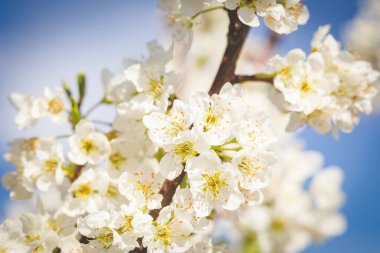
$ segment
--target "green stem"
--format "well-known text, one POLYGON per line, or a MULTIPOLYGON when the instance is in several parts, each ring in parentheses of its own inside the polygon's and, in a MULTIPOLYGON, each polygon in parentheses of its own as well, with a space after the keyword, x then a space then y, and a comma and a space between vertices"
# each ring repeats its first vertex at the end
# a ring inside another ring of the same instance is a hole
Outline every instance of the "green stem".
POLYGON ((221 150, 228 151, 239 151, 243 149, 240 147, 236 147, 238 148, 224 148, 221 150))
POLYGON ((234 159, 232 157, 225 154, 221 152, 216 152, 219 157, 222 158, 223 158, 229 161, 232 161, 234 159))
POLYGON ((96 104, 91 107, 90 108, 84 115, 84 117, 88 117, 91 113, 101 105, 102 105, 104 100, 102 100, 96 103, 96 104))
POLYGON ((103 125, 110 126, 111 128, 112 124, 112 123, 99 120, 93 119, 90 120, 94 123, 95 123, 103 125))
POLYGON ((203 14, 219 9, 224 9, 224 7, 222 6, 217 6, 215 7, 214 7, 202 10, 203 11, 200 11, 191 17, 191 19, 194 19, 203 14))
POLYGON ((58 135, 54 137, 56 140, 63 139, 70 137, 70 135, 58 135))
POLYGON ((233 139, 221 145, 224 146, 229 144, 238 143, 236 138, 233 138, 233 139))

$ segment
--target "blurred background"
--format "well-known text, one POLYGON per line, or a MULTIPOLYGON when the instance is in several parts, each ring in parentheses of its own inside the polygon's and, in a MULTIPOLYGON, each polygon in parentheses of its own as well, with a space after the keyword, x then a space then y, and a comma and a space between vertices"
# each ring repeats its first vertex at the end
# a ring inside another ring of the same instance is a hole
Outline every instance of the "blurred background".
MULTIPOLYGON (((15 111, 9 103, 7 97, 12 92, 21 92, 39 96, 45 86, 58 87, 64 79, 73 84, 79 69, 85 69, 89 88, 92 92, 85 102, 85 106, 89 107, 101 98, 102 86, 99 73, 105 66, 116 72, 122 71, 122 58, 138 58, 146 52, 145 43, 158 37, 162 34, 162 24, 159 20, 159 14, 156 9, 156 1, 150 0, 116 0, 112 1, 94 0, 72 0, 60 1, 38 0, 0 0, 0 108, 1 116, 0 153, 4 154, 7 149, 7 143, 15 138, 54 134, 58 131, 63 134, 70 130, 64 127, 58 130, 47 122, 40 123, 34 128, 19 132, 14 122, 15 111)), ((368 117, 363 117, 359 126, 350 134, 342 134, 338 141, 329 136, 321 136, 307 129, 299 134, 305 138, 308 149, 321 151, 326 159, 325 165, 337 165, 343 168, 345 172, 344 190, 347 195, 346 204, 342 211, 348 220, 348 231, 342 236, 331 240, 322 245, 316 245, 304 252, 359 252, 373 253, 380 252, 380 158, 378 147, 380 140, 380 114, 376 113, 368 117)), ((281 39, 277 52, 284 53, 291 48, 300 47, 308 50, 312 35, 319 25, 332 24, 332 35, 341 40, 344 27, 357 13, 358 7, 362 0, 304 0, 312 15, 307 26, 301 26, 298 31, 281 39)), ((9 193, 0 187, 0 222, 16 208, 8 209, 9 193)), ((0 176, 12 169, 1 156, 0 163, 0 176)), ((252 31, 251 36, 265 34, 264 29, 259 28, 252 31)), ((96 112, 99 119, 104 114, 105 110, 96 112)))

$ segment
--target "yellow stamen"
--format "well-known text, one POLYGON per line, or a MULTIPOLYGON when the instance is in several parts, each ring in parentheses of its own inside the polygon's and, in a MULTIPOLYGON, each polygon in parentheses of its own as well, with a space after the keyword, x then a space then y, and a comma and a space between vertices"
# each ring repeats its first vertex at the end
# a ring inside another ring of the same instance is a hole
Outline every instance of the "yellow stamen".
POLYGON ((185 163, 188 159, 197 155, 197 151, 194 148, 194 143, 189 141, 188 141, 181 144, 175 146, 173 151, 174 151, 175 154, 181 156, 182 158, 182 162, 184 162, 185 163))
POLYGON ((86 140, 82 140, 81 145, 82 150, 88 155, 92 152, 98 149, 98 147, 94 144, 92 140, 84 139, 86 140))
POLYGON ((55 159, 51 159, 46 161, 45 162, 44 169, 47 173, 48 172, 54 173, 58 165, 58 161, 55 159))
POLYGON ((92 188, 89 183, 86 183, 79 185, 77 189, 73 191, 73 193, 74 197, 86 198, 95 192, 92 188))
POLYGON ((63 104, 62 100, 58 99, 53 99, 48 102, 48 109, 49 113, 53 114, 57 114, 63 111, 64 107, 64 102, 63 104))
POLYGON ((205 192, 207 191, 211 192, 213 198, 215 199, 219 196, 221 188, 228 186, 227 180, 224 178, 222 176, 220 171, 218 171, 211 175, 204 174, 202 176, 205 181, 205 184, 202 190, 205 192))

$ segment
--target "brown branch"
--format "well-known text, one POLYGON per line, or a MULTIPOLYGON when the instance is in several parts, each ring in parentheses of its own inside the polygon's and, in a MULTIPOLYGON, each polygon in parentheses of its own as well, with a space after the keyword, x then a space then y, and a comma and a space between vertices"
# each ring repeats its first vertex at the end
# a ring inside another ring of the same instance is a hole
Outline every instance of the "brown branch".
MULTIPOLYGON (((228 15, 230 20, 229 29, 227 36, 227 46, 220 66, 212 86, 210 89, 209 94, 218 93, 223 85, 227 82, 231 81, 235 78, 235 74, 236 64, 245 41, 249 31, 250 27, 242 23, 239 19, 236 10, 232 11, 228 9, 228 15)), ((156 220, 162 208, 167 206, 171 203, 177 188, 181 183, 186 173, 187 172, 183 171, 176 179, 172 180, 165 180, 165 181, 159 193, 163 195, 162 205, 161 209, 152 210, 149 214, 156 220)), ((140 247, 135 249, 131 252, 135 253, 142 252, 147 252, 145 247, 144 249, 140 240, 140 247)))
POLYGON ((273 77, 269 75, 265 76, 257 75, 234 75, 230 82, 233 83, 240 83, 248 81, 260 81, 264 82, 273 83, 273 77))
MULTIPOLYGON (((161 188, 159 193, 163 196, 163 198, 161 202, 161 206, 163 206, 159 209, 151 210, 149 214, 153 217, 154 221, 158 218, 159 214, 162 209, 163 208, 171 204, 172 200, 177 188, 181 183, 183 179, 186 174, 187 173, 183 170, 179 176, 173 180, 165 180, 161 188)), ((130 251, 130 253, 143 253, 147 252, 147 249, 143 247, 142 243, 142 239, 140 237, 139 241, 140 247, 134 249, 134 250, 130 251)))
POLYGON ((161 204, 162 207, 159 209, 151 210, 149 214, 153 217, 154 221, 155 220, 157 219, 162 208, 163 208, 169 205, 172 201, 172 200, 177 188, 181 183, 186 173, 184 169, 179 176, 173 180, 170 180, 166 179, 159 192, 163 197, 161 204))
POLYGON ((218 71, 216 75, 215 79, 210 89, 209 94, 211 95, 219 92, 222 86, 227 82, 231 82, 231 81, 235 75, 236 64, 245 41, 249 32, 250 27, 244 24, 240 21, 236 10, 228 10, 228 14, 230 22, 227 37, 227 46, 218 71))

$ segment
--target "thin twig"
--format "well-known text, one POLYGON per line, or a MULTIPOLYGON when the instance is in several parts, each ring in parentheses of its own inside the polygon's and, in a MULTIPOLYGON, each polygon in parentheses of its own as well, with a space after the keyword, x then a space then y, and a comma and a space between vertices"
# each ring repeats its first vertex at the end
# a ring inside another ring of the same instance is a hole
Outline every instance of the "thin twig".
POLYGON ((112 123, 100 120, 95 119, 91 119, 92 122, 98 124, 104 125, 107 126, 112 127, 112 123))
POLYGON ((191 17, 191 19, 195 19, 196 18, 202 14, 203 14, 216 10, 220 9, 224 9, 224 6, 217 6, 215 7, 214 7, 202 10, 203 11, 200 11, 191 17))
MULTIPOLYGON (((228 14, 230 21, 229 29, 227 37, 228 37, 228 43, 220 66, 216 76, 213 84, 208 94, 213 94, 219 92, 224 83, 231 81, 235 78, 235 74, 236 64, 241 51, 249 31, 250 27, 240 22, 236 10, 232 11, 228 9, 228 14)), ((172 180, 165 180, 165 181, 159 193, 163 195, 162 205, 161 209, 152 210, 150 214, 155 220, 159 215, 160 210, 164 207, 170 205, 177 188, 181 183, 187 172, 183 171, 176 179, 172 180)), ((142 252, 146 252, 147 248, 143 248, 140 241, 140 247, 135 249, 131 252, 135 253, 142 252)))
POLYGON ((179 176, 173 180, 165 180, 163 185, 159 193, 163 196, 163 198, 161 202, 162 207, 161 209, 156 209, 151 211, 150 214, 153 218, 155 220, 157 219, 162 208, 167 206, 172 202, 172 200, 177 188, 181 183, 186 173, 184 169, 179 176))
POLYGON ((233 83, 242 83, 248 81, 260 81, 264 82, 273 83, 273 75, 234 75, 230 82, 233 83))
POLYGON ((103 104, 103 100, 101 101, 100 101, 93 105, 84 115, 84 117, 88 117, 91 113, 101 105, 103 104))

